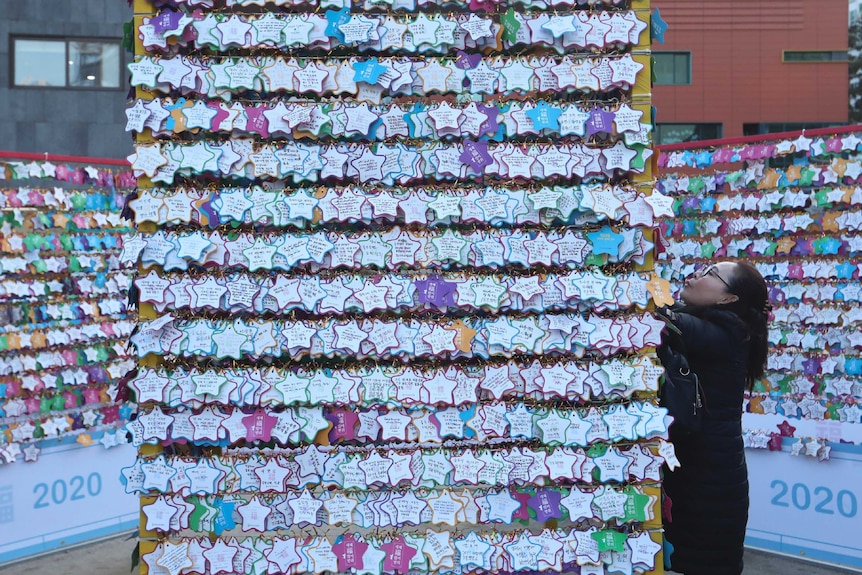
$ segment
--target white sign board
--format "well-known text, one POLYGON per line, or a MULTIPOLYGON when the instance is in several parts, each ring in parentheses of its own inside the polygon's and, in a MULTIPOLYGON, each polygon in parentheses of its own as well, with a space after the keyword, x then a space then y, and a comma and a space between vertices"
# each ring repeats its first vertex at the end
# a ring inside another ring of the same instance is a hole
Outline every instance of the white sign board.
POLYGON ((33 463, 18 462, 0 467, 0 564, 44 552, 130 530, 138 525, 139 516, 137 496, 126 494, 119 479, 121 467, 128 466, 135 458, 135 449, 130 445, 117 446, 107 450, 99 446, 85 447, 73 442, 52 444, 45 442, 38 461, 33 463))
POLYGON ((782 452, 748 449, 746 453, 749 472, 751 502, 746 544, 750 546, 858 568, 862 567, 862 446, 832 444, 831 459, 824 462, 805 456, 793 456, 789 454, 790 441, 785 440, 782 452))

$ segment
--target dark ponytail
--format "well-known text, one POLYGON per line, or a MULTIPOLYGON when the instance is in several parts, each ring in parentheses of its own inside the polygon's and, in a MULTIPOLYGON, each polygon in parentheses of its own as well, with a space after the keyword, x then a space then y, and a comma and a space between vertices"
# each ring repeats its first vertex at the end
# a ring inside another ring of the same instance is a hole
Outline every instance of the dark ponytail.
POLYGON ((763 277, 754 265, 745 261, 737 261, 733 274, 728 280, 729 292, 737 296, 738 300, 728 304, 723 304, 716 307, 730 311, 737 315, 747 328, 749 343, 749 353, 747 371, 747 381, 749 389, 753 388, 754 382, 762 377, 765 370, 769 345, 768 338, 768 324, 770 316, 771 308, 768 298, 768 287, 763 277))

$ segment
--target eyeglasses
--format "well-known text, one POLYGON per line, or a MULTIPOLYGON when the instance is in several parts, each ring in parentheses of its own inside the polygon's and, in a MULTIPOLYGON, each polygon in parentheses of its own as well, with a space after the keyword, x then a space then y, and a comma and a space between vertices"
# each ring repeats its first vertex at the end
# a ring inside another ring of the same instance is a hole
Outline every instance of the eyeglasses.
POLYGON ((723 283, 729 291, 731 287, 726 280, 723 279, 718 272, 717 268, 715 264, 713 264, 699 270, 694 274, 699 278, 708 275, 714 277, 723 283))

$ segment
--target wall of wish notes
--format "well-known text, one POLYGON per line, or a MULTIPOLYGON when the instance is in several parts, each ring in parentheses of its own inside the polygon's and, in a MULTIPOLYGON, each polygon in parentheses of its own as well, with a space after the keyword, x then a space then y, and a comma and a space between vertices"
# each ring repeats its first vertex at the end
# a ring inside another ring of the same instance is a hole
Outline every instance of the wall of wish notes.
POLYGON ((10 161, 0 159, 0 352, 0 466, 18 462, 37 462, 42 442, 68 437, 85 446, 100 443, 107 448, 125 442, 125 433, 115 433, 129 419, 132 407, 115 404, 118 380, 136 365, 125 349, 125 341, 135 325, 134 314, 127 309, 127 290, 131 281, 131 271, 122 268, 119 257, 124 234, 130 231, 129 224, 120 217, 125 194, 135 183, 131 173, 103 167, 32 161, 10 161))
POLYGON ((721 259, 744 259, 755 264, 767 280, 772 310, 769 336, 771 349, 765 376, 746 397, 743 418, 752 490, 752 508, 748 536, 751 545, 862 567, 862 550, 858 541, 845 532, 857 523, 858 502, 862 495, 853 479, 862 471, 862 316, 860 302, 860 252, 862 248, 862 183, 861 128, 857 126, 813 131, 745 143, 685 148, 675 146, 661 152, 658 190, 673 199, 673 216, 660 223, 662 253, 655 264, 661 276, 678 284, 700 264, 721 259))
POLYGON ((648 312, 655 296, 668 297, 668 283, 652 274, 653 219, 667 210, 667 197, 652 193, 648 2, 444 1, 344 2, 136 1, 136 58, 129 67, 137 93, 126 114, 137 145, 129 159, 141 183, 130 205, 138 232, 126 242, 122 259, 140 266, 133 290, 142 318, 130 340, 140 364, 127 389, 142 408, 128 428, 139 455, 121 472, 126 491, 141 497, 140 557, 142 573, 451 573, 579 570, 581 574, 661 572, 659 494, 662 463, 677 464, 665 432, 670 419, 655 398, 662 370, 654 354, 663 323, 648 312))
POLYGON ((129 169, 101 165, 19 157, 10 152, 0 152, 0 563, 130 528, 135 512, 114 480, 126 455, 120 455, 128 441, 124 428, 135 407, 119 400, 119 380, 137 365, 125 346, 135 324, 135 312, 128 308, 127 295, 133 272, 119 264, 123 238, 131 229, 121 215, 125 195, 136 183, 129 169))

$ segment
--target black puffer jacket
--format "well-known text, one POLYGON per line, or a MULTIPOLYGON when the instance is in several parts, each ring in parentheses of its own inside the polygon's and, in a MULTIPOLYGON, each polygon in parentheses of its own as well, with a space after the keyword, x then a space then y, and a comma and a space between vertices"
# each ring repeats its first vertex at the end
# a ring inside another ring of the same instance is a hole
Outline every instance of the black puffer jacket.
MULTIPOLYGON (((705 408, 703 431, 691 436, 670 427, 670 439, 674 444, 681 467, 672 472, 664 468, 664 522, 666 540, 674 547, 669 559, 673 570, 688 575, 740 575, 743 568, 743 546, 749 506, 749 486, 742 438, 741 419, 749 346, 745 325, 732 312, 709 308, 685 313, 678 311, 671 314, 671 320, 680 329, 691 368, 698 375, 703 388, 705 408)), ((674 348, 674 335, 664 342, 674 348)))

